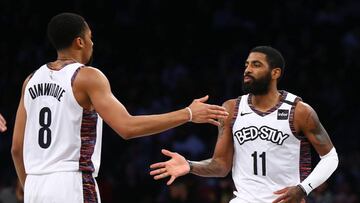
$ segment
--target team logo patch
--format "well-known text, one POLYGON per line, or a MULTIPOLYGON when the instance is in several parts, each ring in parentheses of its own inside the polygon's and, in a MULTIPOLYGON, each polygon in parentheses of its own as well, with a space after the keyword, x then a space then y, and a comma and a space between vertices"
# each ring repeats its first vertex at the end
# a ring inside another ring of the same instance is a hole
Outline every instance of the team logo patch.
POLYGON ((277 119, 280 120, 287 120, 289 116, 289 110, 284 109, 280 109, 278 110, 277 119))
POLYGON ((267 126, 262 126, 258 128, 254 126, 248 126, 250 127, 245 127, 237 131, 233 134, 238 141, 240 145, 244 144, 245 142, 254 140, 259 138, 266 141, 269 141, 278 145, 282 145, 285 140, 289 137, 289 135, 279 130, 271 128, 267 126))

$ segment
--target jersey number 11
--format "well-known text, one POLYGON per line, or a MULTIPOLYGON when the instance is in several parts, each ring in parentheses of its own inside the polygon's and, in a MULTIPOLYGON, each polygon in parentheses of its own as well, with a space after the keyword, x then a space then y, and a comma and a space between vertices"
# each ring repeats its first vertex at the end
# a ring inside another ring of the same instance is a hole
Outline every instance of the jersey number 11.
MULTIPOLYGON (((262 175, 265 176, 266 176, 266 153, 264 152, 259 155, 260 159, 261 157, 262 169, 262 175)), ((257 151, 250 155, 253 157, 253 164, 254 174, 257 175, 258 175, 258 167, 257 158, 258 154, 257 156, 257 151)))

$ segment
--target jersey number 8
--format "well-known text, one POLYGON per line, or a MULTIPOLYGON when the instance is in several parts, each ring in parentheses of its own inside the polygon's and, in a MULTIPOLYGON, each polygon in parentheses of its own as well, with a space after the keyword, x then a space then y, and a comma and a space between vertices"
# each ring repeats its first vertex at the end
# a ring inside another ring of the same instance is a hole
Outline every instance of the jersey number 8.
POLYGON ((39 119, 39 123, 41 127, 39 130, 39 133, 38 142, 40 146, 40 147, 45 149, 49 147, 51 143, 51 129, 49 128, 51 124, 51 111, 48 107, 44 107, 40 110, 39 119), (45 136, 46 133, 46 138, 45 136))

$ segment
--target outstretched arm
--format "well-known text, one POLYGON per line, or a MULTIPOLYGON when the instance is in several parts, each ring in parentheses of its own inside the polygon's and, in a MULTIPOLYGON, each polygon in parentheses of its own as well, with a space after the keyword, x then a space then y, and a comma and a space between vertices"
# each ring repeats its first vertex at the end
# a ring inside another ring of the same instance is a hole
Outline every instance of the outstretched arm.
POLYGON ((295 110, 295 127, 298 132, 302 132, 307 138, 319 155, 321 159, 309 176, 302 182, 297 186, 293 186, 285 188, 274 193, 282 195, 274 201, 274 203, 281 202, 300 202, 302 198, 310 193, 314 189, 320 185, 328 179, 338 166, 338 157, 335 149, 328 134, 322 125, 315 111, 308 105, 302 102, 299 102, 295 110))
POLYGON ((233 152, 233 146, 231 128, 231 121, 233 114, 235 104, 235 100, 230 100, 224 103, 224 107, 230 112, 230 116, 226 119, 222 121, 219 127, 219 133, 218 138, 214 152, 213 157, 210 159, 205 160, 196 162, 194 161, 187 161, 184 157, 177 153, 171 152, 167 150, 162 150, 162 153, 167 156, 171 157, 171 159, 167 161, 153 164, 150 167, 152 170, 149 175, 153 175, 155 180, 161 179, 166 177, 171 176, 170 180, 167 183, 169 186, 177 177, 192 173, 199 176, 208 177, 223 177, 227 175, 231 169, 232 164, 233 152))
POLYGON ((0 113, 0 132, 3 132, 7 130, 6 123, 6 121, 2 115, 0 113))
POLYGON ((157 133, 176 127, 189 121, 190 120, 196 123, 210 123, 215 125, 219 125, 216 119, 227 117, 228 114, 223 107, 204 103, 208 98, 207 96, 193 101, 188 108, 183 109, 167 113, 154 115, 148 115, 134 116, 130 115, 126 109, 114 96, 111 91, 109 82, 103 73, 97 69, 88 67, 86 68, 82 68, 75 80, 74 84, 79 92, 85 92, 87 97, 91 104, 109 126, 125 139, 129 139, 137 137, 145 136, 157 133))

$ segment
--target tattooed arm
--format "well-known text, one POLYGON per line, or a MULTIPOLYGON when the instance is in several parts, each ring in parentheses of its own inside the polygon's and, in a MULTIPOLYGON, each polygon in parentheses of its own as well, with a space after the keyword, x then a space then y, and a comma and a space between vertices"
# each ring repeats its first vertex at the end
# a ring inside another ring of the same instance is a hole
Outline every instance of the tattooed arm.
POLYGON ((221 125, 218 128, 218 137, 213 156, 211 159, 200 161, 189 161, 192 166, 190 172, 196 175, 206 177, 223 177, 227 175, 230 171, 232 166, 233 154, 234 149, 233 148, 233 140, 232 135, 231 122, 233 118, 236 101, 236 99, 226 101, 223 105, 229 113, 229 115, 227 119, 221 121, 221 125))
POLYGON ((275 194, 281 195, 273 203, 282 202, 300 202, 304 196, 308 195, 310 192, 328 179, 338 166, 338 157, 335 149, 328 134, 325 129, 322 125, 316 113, 312 107, 305 103, 299 102, 296 107, 295 112, 295 123, 294 123, 296 131, 304 134, 315 149, 319 155, 321 159, 309 176, 297 186, 291 186, 287 187, 275 192, 275 194))
POLYGON ((188 161, 180 154, 163 149, 162 153, 172 159, 164 162, 159 162, 151 165, 150 167, 152 170, 149 175, 153 175, 155 180, 161 179, 170 176, 170 179, 167 183, 169 186, 177 177, 192 173, 199 176, 208 177, 223 177, 227 175, 231 169, 232 165, 233 153, 233 146, 232 135, 231 122, 233 117, 236 100, 235 99, 224 102, 223 106, 224 106, 229 115, 225 120, 220 120, 221 125, 217 128, 219 129, 218 137, 213 156, 211 159, 200 161, 188 161))
POLYGON ((307 104, 303 102, 299 102, 296 108, 295 117, 295 127, 298 132, 302 132, 307 138, 312 145, 320 156, 327 154, 333 147, 333 145, 330 139, 328 134, 322 125, 315 111, 312 107, 307 104))

